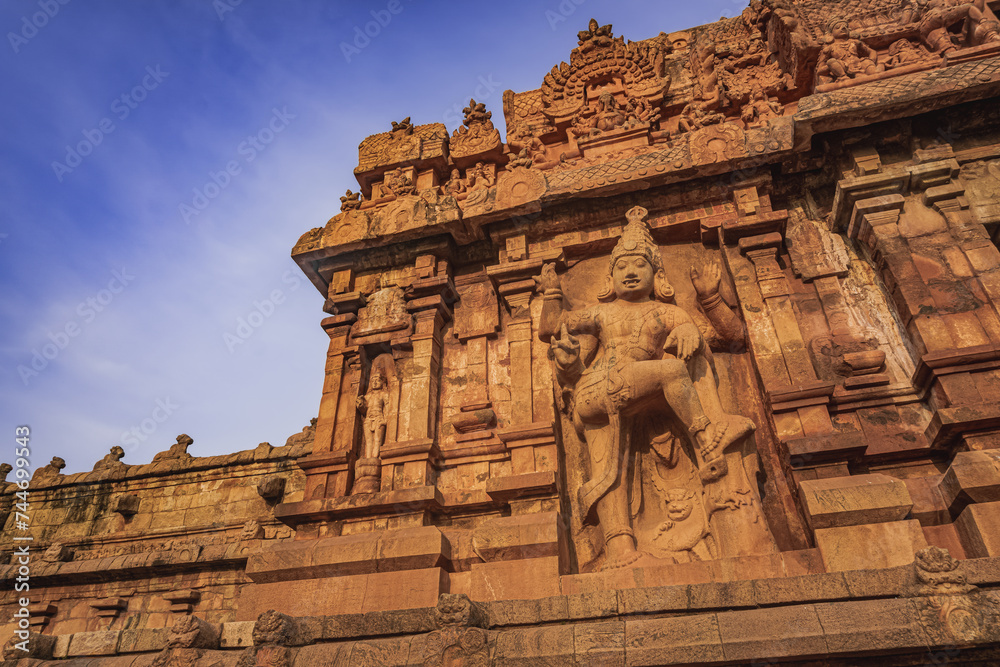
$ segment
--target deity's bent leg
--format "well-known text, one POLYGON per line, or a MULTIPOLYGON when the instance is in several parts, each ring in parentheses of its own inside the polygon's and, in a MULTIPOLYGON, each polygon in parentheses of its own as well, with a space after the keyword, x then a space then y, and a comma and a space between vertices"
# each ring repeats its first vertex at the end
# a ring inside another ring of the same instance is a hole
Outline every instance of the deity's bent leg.
POLYGON ((699 459, 699 467, 703 480, 708 481, 726 475, 727 469, 722 453, 729 447, 754 431, 754 425, 748 419, 738 416, 725 414, 722 408, 714 378, 707 361, 703 355, 696 355, 693 359, 691 371, 697 379, 698 387, 692 380, 687 364, 677 359, 669 359, 637 362, 627 365, 620 373, 632 390, 632 399, 639 399, 652 394, 657 390, 661 390, 670 407, 692 436, 699 459))
POLYGON ((707 427, 710 420, 703 407, 699 394, 692 380, 685 363, 677 359, 664 359, 662 360, 638 361, 629 364, 622 369, 621 375, 630 388, 632 398, 636 400, 661 392, 674 413, 687 429, 702 430, 707 427))
POLYGON ((687 364, 702 406, 705 413, 713 423, 727 416, 722 406, 714 373, 707 357, 703 354, 695 354, 687 364))

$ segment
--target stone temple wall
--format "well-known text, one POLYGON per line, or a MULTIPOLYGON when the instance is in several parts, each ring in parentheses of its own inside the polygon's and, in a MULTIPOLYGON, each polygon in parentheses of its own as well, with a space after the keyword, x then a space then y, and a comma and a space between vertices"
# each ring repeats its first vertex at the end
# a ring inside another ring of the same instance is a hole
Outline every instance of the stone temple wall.
POLYGON ((220 457, 192 458, 185 435, 147 466, 126 466, 114 450, 91 473, 63 476, 58 458, 34 476, 30 621, 18 624, 16 486, 8 481, 0 494, 4 524, 1 604, 7 664, 174 665, 569 665, 769 664, 888 665, 1000 663, 1000 28, 997 2, 950 0, 753 0, 740 17, 632 42, 592 20, 565 62, 553 67, 536 90, 503 94, 506 138, 493 126, 491 110, 471 99, 460 129, 402 121, 359 144, 358 192, 345 192, 340 213, 300 238, 291 255, 323 296, 329 344, 317 420, 287 444, 220 457))

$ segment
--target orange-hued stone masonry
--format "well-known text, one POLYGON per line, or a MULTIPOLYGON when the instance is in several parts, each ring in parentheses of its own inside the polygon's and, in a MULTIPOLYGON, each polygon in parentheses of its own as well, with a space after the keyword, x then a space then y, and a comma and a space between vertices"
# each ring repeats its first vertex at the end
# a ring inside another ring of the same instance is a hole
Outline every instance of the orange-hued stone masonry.
POLYGON ((458 129, 409 117, 360 142, 356 181, 332 219, 301 236, 291 255, 321 295, 328 346, 315 421, 284 445, 203 458, 187 434, 144 466, 127 465, 116 447, 89 472, 66 474, 58 456, 34 474, 30 605, 16 595, 15 483, 0 486, 0 511, 5 517, 0 615, 7 664, 157 665, 485 665, 994 664, 1000 655, 1000 28, 997 3, 980 0, 752 0, 741 15, 684 31, 623 37, 593 19, 533 91, 505 91, 501 109, 471 99, 458 129))

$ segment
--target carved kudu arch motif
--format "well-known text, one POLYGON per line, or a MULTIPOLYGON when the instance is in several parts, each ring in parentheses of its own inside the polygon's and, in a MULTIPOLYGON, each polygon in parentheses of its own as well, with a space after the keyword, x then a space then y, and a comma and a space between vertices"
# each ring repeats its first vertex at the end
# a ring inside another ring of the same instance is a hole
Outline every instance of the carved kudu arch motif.
POLYGON ((580 32, 580 46, 572 51, 569 65, 563 61, 545 76, 541 88, 544 115, 555 122, 566 121, 583 110, 588 100, 588 88, 620 80, 626 95, 645 99, 653 107, 660 103, 670 83, 670 77, 664 72, 662 47, 656 42, 631 42, 626 44, 623 37, 612 38, 610 25, 599 28, 592 18, 589 31, 580 32))

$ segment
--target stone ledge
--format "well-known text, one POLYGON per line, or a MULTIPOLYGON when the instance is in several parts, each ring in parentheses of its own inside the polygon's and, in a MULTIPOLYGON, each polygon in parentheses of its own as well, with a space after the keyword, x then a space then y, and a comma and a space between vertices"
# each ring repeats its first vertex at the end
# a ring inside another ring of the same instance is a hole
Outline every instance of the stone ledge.
POLYGON ((371 573, 421 569, 445 566, 451 560, 451 544, 439 528, 432 526, 366 533, 283 544, 251 555, 248 560, 246 572, 250 579, 258 583, 265 583, 371 573))
MULTIPOLYGON (((567 623, 573 603, 566 595, 560 599, 536 600, 515 610, 520 602, 484 603, 489 613, 488 629, 497 665, 572 664, 623 664, 634 665, 693 664, 780 659, 874 660, 886 651, 920 652, 944 648, 937 625, 929 632, 926 625, 941 622, 922 612, 926 598, 852 600, 657 616, 640 616, 627 614, 596 620, 567 623)), ((437 628, 434 607, 387 612, 295 618, 302 633, 291 649, 292 665, 330 664, 328 659, 351 659, 347 664, 421 665, 427 636, 437 628)), ((69 648, 66 657, 91 657, 95 666, 147 665, 166 644, 163 631, 138 631, 144 641, 129 642, 130 631, 80 632, 57 638, 69 648), (136 663, 135 653, 145 653, 136 663)), ((208 651, 210 658, 226 666, 236 662, 252 633, 253 621, 222 624, 225 651, 208 651)), ((988 627, 973 637, 960 640, 964 653, 996 642, 1000 629, 988 627)), ((33 665, 61 665, 58 661, 32 661, 33 665)), ((984 594, 995 602, 997 591, 984 594)), ((606 598, 605 611, 614 614, 606 598)), ((21 663, 5 661, 2 667, 21 663)))
POLYGON ((903 481, 881 474, 863 474, 850 476, 813 480, 803 480, 799 484, 801 498, 809 524, 814 530, 903 520, 911 510, 913 503, 906 485, 903 481))
MULTIPOLYGON (((208 565, 215 567, 228 567, 246 562, 254 545, 249 542, 239 542, 230 544, 205 546, 191 545, 169 551, 158 551, 84 560, 52 563, 42 562, 32 566, 32 581, 43 582, 48 585, 63 583, 77 584, 112 581, 127 578, 149 576, 162 576, 167 573, 176 573, 184 571, 203 570, 208 565)), ((18 565, 0 566, 0 581, 14 578, 18 565)))

